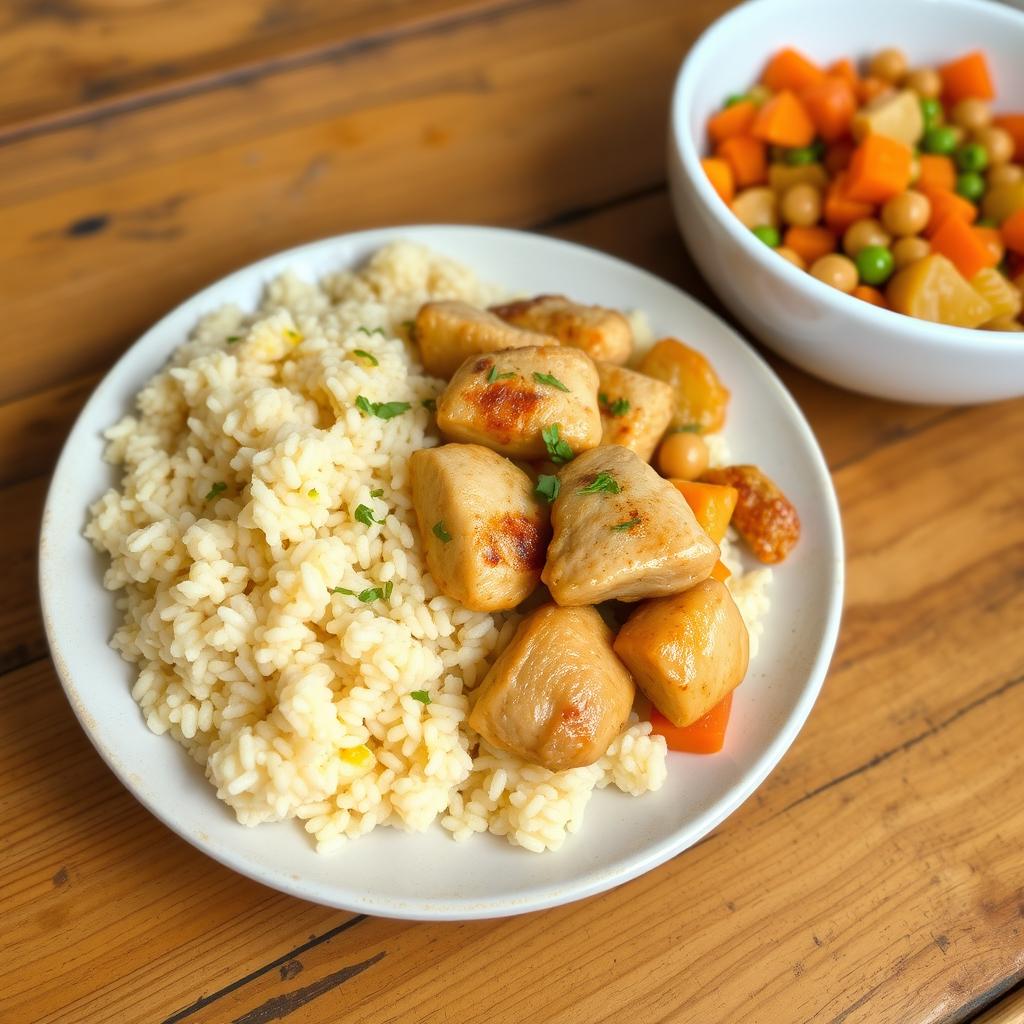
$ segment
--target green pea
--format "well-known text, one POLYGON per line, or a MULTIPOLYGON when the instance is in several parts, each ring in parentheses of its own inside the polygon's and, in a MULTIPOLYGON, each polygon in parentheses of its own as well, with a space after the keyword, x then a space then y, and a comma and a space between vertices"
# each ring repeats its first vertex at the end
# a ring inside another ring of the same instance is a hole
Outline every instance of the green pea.
POLYGON ((926 153, 945 155, 952 154, 956 147, 957 135, 953 128, 949 126, 937 126, 927 131, 923 139, 922 147, 926 153))
POLYGON ((981 217, 975 222, 975 226, 980 227, 995 228, 999 226, 996 221, 990 218, 981 217))
POLYGON ((892 274, 894 267, 894 260, 891 252, 887 247, 876 245, 863 247, 858 253, 855 258, 856 267, 861 281, 871 286, 883 284, 892 274))
POLYGON ((986 188, 984 180, 977 171, 967 171, 958 175, 955 188, 957 193, 972 202, 977 203, 985 193, 986 188))
POLYGON ((818 155, 815 147, 811 146, 788 149, 785 155, 785 162, 791 166, 799 166, 811 164, 817 161, 818 155))
POLYGON ((988 164, 988 154, 984 146, 978 143, 969 143, 962 146, 956 153, 955 159, 959 169, 964 172, 976 172, 984 170, 988 164))
POLYGON ((924 128, 926 132, 940 125, 942 121, 943 113, 943 109, 939 100, 934 98, 923 98, 919 101, 924 123, 924 128))
POLYGON ((763 225, 752 228, 752 233, 761 241, 772 248, 777 248, 781 241, 779 232, 776 227, 769 225, 763 225))
POLYGON ((740 94, 732 94, 727 97, 724 103, 724 108, 728 108, 745 101, 749 98, 746 94, 740 94))

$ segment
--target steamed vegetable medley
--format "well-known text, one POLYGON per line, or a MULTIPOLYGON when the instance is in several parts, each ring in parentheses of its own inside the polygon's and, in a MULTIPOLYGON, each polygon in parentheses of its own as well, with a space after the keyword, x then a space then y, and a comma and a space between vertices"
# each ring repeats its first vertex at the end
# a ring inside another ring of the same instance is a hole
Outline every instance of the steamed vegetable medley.
POLYGON ((427 372, 448 382, 434 404, 438 427, 446 443, 414 452, 410 460, 412 495, 427 565, 440 591, 476 611, 525 610, 515 634, 480 685, 469 723, 491 745, 554 771, 593 764, 620 733, 632 708, 637 685, 651 702, 652 724, 673 749, 707 753, 721 749, 733 691, 747 673, 748 630, 725 582, 731 573, 718 556, 730 522, 760 560, 773 563, 783 560, 800 537, 797 512, 771 479, 751 464, 711 468, 704 435, 722 429, 730 395, 703 354, 675 339, 661 339, 638 361, 630 322, 617 310, 580 305, 560 296, 541 296, 484 310, 453 301, 423 304, 410 328, 427 372))
POLYGON ((994 87, 985 56, 975 51, 938 67, 910 67, 904 54, 894 47, 878 51, 861 70, 848 58, 823 67, 789 47, 770 58, 759 82, 744 93, 729 97, 707 124, 713 155, 701 161, 714 188, 747 228, 784 258, 829 285, 872 304, 945 325, 1020 332, 1024 286, 1024 113, 993 114, 994 87))

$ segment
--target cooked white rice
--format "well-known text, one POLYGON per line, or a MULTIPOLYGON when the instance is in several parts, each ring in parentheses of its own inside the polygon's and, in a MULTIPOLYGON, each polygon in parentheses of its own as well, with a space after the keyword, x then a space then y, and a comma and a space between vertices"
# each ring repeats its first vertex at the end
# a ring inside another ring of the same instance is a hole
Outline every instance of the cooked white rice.
MULTIPOLYGON (((634 717, 603 758, 591 767, 553 773, 486 746, 465 724, 475 688, 517 627, 518 615, 473 613, 437 591, 421 556, 406 469, 411 452, 439 442, 423 401, 437 396, 443 383, 425 375, 406 344, 404 324, 425 300, 450 298, 483 305, 500 297, 465 269, 418 246, 400 242, 379 251, 365 268, 310 284, 287 273, 273 282, 255 314, 229 306, 209 315, 137 397, 137 411, 108 430, 107 459, 124 470, 121 483, 94 504, 86 535, 112 558, 105 579, 125 617, 111 644, 139 670, 132 693, 153 733, 167 733, 189 750, 243 825, 298 818, 324 852, 383 823, 420 832, 437 819, 457 840, 487 830, 533 852, 555 849, 578 827, 592 790, 610 785, 635 796, 662 786, 666 773, 666 743, 634 717), (360 394, 374 402, 407 401, 411 409, 388 420, 363 415, 354 404, 360 394), (352 517, 359 504, 370 506, 377 521, 367 526, 352 517), (331 589, 382 592, 367 603, 331 589), (426 690, 430 704, 411 696, 426 690)), ((755 573, 730 580, 755 644, 768 578, 755 573)))

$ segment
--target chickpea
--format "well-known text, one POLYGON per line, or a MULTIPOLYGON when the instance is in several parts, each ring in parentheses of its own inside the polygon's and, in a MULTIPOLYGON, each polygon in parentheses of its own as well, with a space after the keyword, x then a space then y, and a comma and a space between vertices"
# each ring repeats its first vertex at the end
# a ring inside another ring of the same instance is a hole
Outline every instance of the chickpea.
POLYGON ((881 213, 882 226, 894 236, 906 236, 917 235, 927 226, 931 213, 931 203, 924 194, 914 191, 906 191, 890 198, 883 206, 881 213))
POLYGON ((903 52, 896 48, 886 48, 874 55, 869 64, 869 74, 873 76, 897 85, 903 78, 907 72, 908 68, 907 58, 903 52))
POLYGON ((859 251, 868 246, 875 246, 888 247, 891 242, 891 236, 878 221, 872 218, 865 218, 855 222, 849 226, 843 236, 843 249, 851 256, 856 256, 859 251))
POLYGON ((930 244, 925 238, 909 236, 900 238, 892 245, 891 249, 893 256, 895 270, 899 270, 929 255, 930 251, 930 244))
POLYGON ((799 269, 806 270, 806 264, 803 258, 797 252, 790 248, 785 246, 778 246, 775 251, 779 255, 780 255, 799 269))
POLYGON ((695 480, 707 469, 709 458, 708 447, 699 434, 686 431, 670 433, 662 442, 658 450, 657 457, 658 466, 664 477, 686 480, 695 480))
POLYGON ((988 125, 991 121, 992 115, 988 104, 984 100, 969 98, 960 101, 954 105, 951 114, 951 121, 967 131, 977 131, 988 125))
POLYGON ((914 91, 922 98, 938 98, 941 92, 942 84, 939 74, 933 68, 920 68, 909 71, 904 85, 914 91))
POLYGON ((831 253, 821 257, 814 262, 810 269, 810 273, 819 280, 843 292, 848 293, 852 292, 858 283, 858 274, 856 266, 849 258, 835 253, 831 253))
POLYGON ((987 183, 990 189, 1000 185, 1014 184, 1024 179, 1024 167, 1017 164, 1002 164, 990 168, 987 174, 987 183))
POLYGON ((780 209, 782 219, 789 224, 799 226, 811 226, 817 223, 821 217, 822 207, 822 199, 819 190, 809 183, 799 183, 792 186, 783 194, 780 209))
POLYGON ((763 226, 778 227, 778 218, 776 196, 771 188, 764 186, 758 186, 745 189, 736 196, 732 204, 732 210, 744 226, 751 229, 763 226))
POLYGON ((1014 153, 1014 142, 1012 136, 1006 131, 998 127, 989 125, 979 130, 975 136, 976 141, 984 147, 988 155, 989 165, 1003 165, 1009 163, 1014 153))

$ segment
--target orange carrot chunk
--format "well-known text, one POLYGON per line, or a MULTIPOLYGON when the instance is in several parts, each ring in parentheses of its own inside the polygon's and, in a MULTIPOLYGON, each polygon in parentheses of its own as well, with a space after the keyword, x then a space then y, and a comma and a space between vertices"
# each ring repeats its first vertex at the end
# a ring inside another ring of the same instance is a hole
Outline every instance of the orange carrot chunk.
POLYGON ((710 574, 710 577, 724 583, 732 574, 731 571, 720 559, 713 568, 710 574))
POLYGON ((942 95, 944 100, 951 104, 967 98, 976 98, 985 100, 994 99, 995 93, 986 58, 980 51, 974 51, 942 66, 938 69, 943 85, 942 95))
POLYGON ((797 253, 802 259, 809 266, 822 256, 835 251, 837 242, 837 235, 829 228, 818 226, 790 226, 784 234, 783 245, 797 253))
POLYGON ((827 141, 836 140, 848 132, 856 109, 856 100, 852 86, 844 79, 832 76, 827 76, 801 90, 800 97, 820 137, 827 141))
POLYGON ((841 58, 832 63, 826 70, 826 74, 843 79, 852 87, 856 89, 860 81, 860 77, 853 62, 848 58, 841 58))
POLYGON ((906 189, 909 185, 912 171, 912 152, 910 147, 904 143, 880 134, 873 134, 867 136, 854 150, 847 172, 845 191, 846 198, 856 201, 876 204, 881 203, 906 189))
POLYGON ((978 211, 974 204, 963 197, 947 189, 927 187, 920 187, 920 191, 927 196, 931 205, 931 212, 929 221, 926 226, 924 234, 929 237, 936 232, 946 220, 952 217, 971 225, 977 217, 978 211))
POLYGON ((691 724, 683 727, 676 726, 671 722, 654 707, 651 708, 651 716, 652 732, 665 738, 668 748, 673 751, 703 754, 717 753, 722 749, 731 711, 733 691, 730 691, 724 698, 702 717, 691 724))
POLYGON ((726 203, 731 203, 735 193, 735 182, 731 166, 725 159, 710 157, 701 160, 701 164, 714 189, 726 203))
POLYGON ((919 174, 916 185, 919 189, 932 188, 939 188, 951 191, 955 189, 957 173, 953 160, 947 156, 932 154, 919 154, 919 174))
POLYGON ((875 210, 873 204, 850 199, 847 192, 848 171, 841 171, 833 180, 826 193, 823 214, 826 225, 833 232, 842 233, 854 222, 871 216, 875 210))
POLYGON ((997 261, 992 251, 966 220, 958 216, 948 216, 941 224, 931 238, 931 250, 948 258, 964 278, 969 281, 981 270, 995 265, 997 261))
POLYGON ((783 90, 772 97, 759 109, 753 123, 751 131, 754 136, 770 144, 792 148, 808 146, 813 140, 815 132, 814 124, 800 99, 791 91, 783 90))
POLYGON ((1019 254, 1024 254, 1024 208, 1020 208, 1004 221, 1000 227, 1003 242, 1007 249, 1019 254))
POLYGON ((998 114, 994 119, 994 124, 1009 133, 1014 142, 1014 160, 1019 162, 1024 161, 1024 113, 998 114))
POLYGON ((760 140, 746 136, 736 136, 722 141, 715 154, 727 162, 731 168, 735 184, 740 189, 765 182, 767 175, 766 145, 760 140))
POLYGON ((715 543, 720 543, 724 537, 739 497, 739 491, 730 485, 715 484, 671 478, 669 482, 681 493, 693 512, 698 523, 715 543))
POLYGON ((717 144, 732 136, 749 134, 751 126, 757 113, 757 106, 751 100, 743 100, 718 112, 708 120, 708 132, 713 142, 717 144))
POLYGON ((851 140, 844 138, 830 144, 825 153, 824 162, 825 168, 829 174, 835 176, 848 167, 854 146, 851 140))
POLYGON ((761 82, 774 91, 790 90, 796 92, 824 77, 819 66, 795 49, 788 47, 778 52, 771 58, 762 75, 761 82))
POLYGON ((883 294, 879 290, 867 285, 858 285, 851 294, 855 297, 874 305, 884 308, 888 308, 888 305, 883 294))

